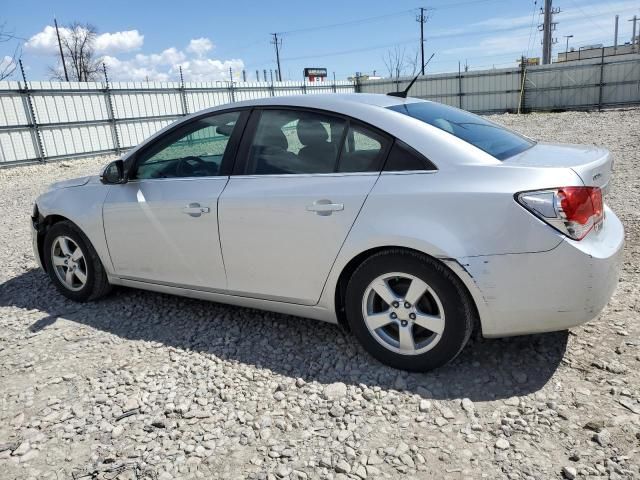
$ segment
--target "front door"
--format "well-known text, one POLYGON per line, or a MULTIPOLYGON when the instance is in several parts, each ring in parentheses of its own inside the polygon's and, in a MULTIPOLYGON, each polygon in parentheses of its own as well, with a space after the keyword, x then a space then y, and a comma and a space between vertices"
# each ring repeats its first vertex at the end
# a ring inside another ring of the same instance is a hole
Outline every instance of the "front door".
POLYGON ((220 232, 229 290, 235 294, 312 305, 317 303, 333 263, 368 194, 377 180, 389 143, 385 137, 363 126, 352 124, 349 120, 321 113, 290 109, 266 109, 254 111, 247 127, 247 136, 239 153, 237 174, 232 176, 220 199, 220 232))
POLYGON ((235 127, 242 112, 229 112, 207 116, 171 131, 138 154, 127 184, 111 186, 103 208, 103 216, 108 248, 116 274, 120 277, 170 285, 219 290, 227 288, 218 233, 218 198, 229 178, 223 167, 231 156, 236 136, 235 127))

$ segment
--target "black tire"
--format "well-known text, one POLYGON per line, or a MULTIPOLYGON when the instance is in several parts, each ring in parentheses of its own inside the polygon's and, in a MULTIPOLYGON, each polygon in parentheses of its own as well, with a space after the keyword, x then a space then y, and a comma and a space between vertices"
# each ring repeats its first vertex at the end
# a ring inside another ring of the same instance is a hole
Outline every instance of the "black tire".
POLYGON ((63 221, 53 225, 47 232, 45 236, 43 252, 47 273, 58 290, 69 299, 79 302, 84 302, 96 300, 108 294, 111 289, 105 270, 95 250, 86 236, 76 225, 69 221, 63 221), (86 282, 79 290, 70 290, 57 276, 52 259, 52 246, 55 240, 62 236, 70 238, 81 250, 84 256, 83 266, 86 266, 86 282))
POLYGON ((383 363, 395 368, 411 371, 424 372, 441 366, 451 361, 462 351, 472 332, 475 319, 475 309, 469 294, 459 279, 445 266, 432 258, 417 252, 400 249, 389 249, 375 254, 365 260, 353 273, 347 286, 345 304, 346 316, 352 331, 361 344, 370 354, 383 363), (439 298, 444 311, 444 328, 438 341, 430 350, 410 355, 399 353, 384 346, 367 327, 363 312, 363 298, 371 282, 381 276, 391 272, 407 273, 425 282, 439 298))

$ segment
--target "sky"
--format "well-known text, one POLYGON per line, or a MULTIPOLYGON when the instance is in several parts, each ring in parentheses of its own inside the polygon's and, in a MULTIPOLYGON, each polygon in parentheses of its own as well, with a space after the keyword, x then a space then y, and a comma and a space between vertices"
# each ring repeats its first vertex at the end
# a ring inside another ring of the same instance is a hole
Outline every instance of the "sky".
MULTIPOLYGON (((415 58, 420 44, 419 23, 415 20, 419 7, 426 7, 425 40, 425 58, 435 54, 427 69, 429 73, 457 71, 459 62, 473 70, 513 66, 521 55, 541 57, 540 8, 545 0, 436 0, 420 3, 416 0, 316 1, 285 0, 253 2, 244 0, 220 1, 163 1, 112 0, 100 2, 85 0, 5 1, 0 11, 0 25, 20 39, 0 44, 0 62, 7 62, 17 46, 21 49, 28 80, 50 80, 49 68, 58 62, 53 17, 61 26, 77 21, 97 27, 96 53, 103 58, 112 80, 143 80, 178 81, 180 65, 187 81, 228 80, 231 67, 235 81, 241 80, 241 70, 246 70, 248 81, 256 81, 256 70, 276 70, 275 53, 271 33, 277 32, 282 41, 280 54, 283 80, 302 80, 303 67, 325 67, 330 78, 345 79, 357 72, 389 76, 384 59, 388 52, 397 48, 409 58, 415 58)), ((555 0, 553 6, 562 10, 556 17, 554 55, 565 50, 565 35, 572 35, 569 48, 601 43, 613 45, 615 15, 620 14, 619 43, 631 41, 633 14, 640 16, 640 3, 636 0, 555 0)), ((20 79, 17 70, 10 79, 20 79)))

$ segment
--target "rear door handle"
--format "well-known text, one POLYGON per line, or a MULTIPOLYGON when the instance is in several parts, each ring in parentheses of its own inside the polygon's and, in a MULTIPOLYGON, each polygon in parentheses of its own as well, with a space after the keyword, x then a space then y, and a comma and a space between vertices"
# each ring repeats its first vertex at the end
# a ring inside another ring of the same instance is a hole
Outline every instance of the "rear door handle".
POLYGON ((197 203, 191 203, 183 208, 181 212, 189 215, 193 217, 200 217, 204 213, 209 213, 210 211, 209 207, 204 207, 197 203))
POLYGON ((319 215, 324 216, 330 215, 334 212, 344 210, 344 204, 340 203, 332 203, 332 201, 327 199, 316 200, 312 205, 308 205, 306 208, 307 211, 314 212, 319 215))

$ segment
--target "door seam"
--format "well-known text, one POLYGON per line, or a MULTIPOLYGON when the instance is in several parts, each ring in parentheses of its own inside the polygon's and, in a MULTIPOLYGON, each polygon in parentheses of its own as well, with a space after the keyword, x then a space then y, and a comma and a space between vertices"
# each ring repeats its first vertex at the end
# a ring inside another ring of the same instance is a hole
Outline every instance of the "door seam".
POLYGON ((327 283, 333 271, 336 262, 354 226, 358 219, 360 214, 366 203, 371 192, 374 188, 380 178, 381 174, 379 173, 375 181, 372 185, 370 189, 367 193, 355 217, 353 222, 344 238, 336 255, 332 263, 329 271, 326 277, 322 288, 319 296, 316 302, 313 306, 318 306, 321 300, 323 295, 326 288, 327 283))

